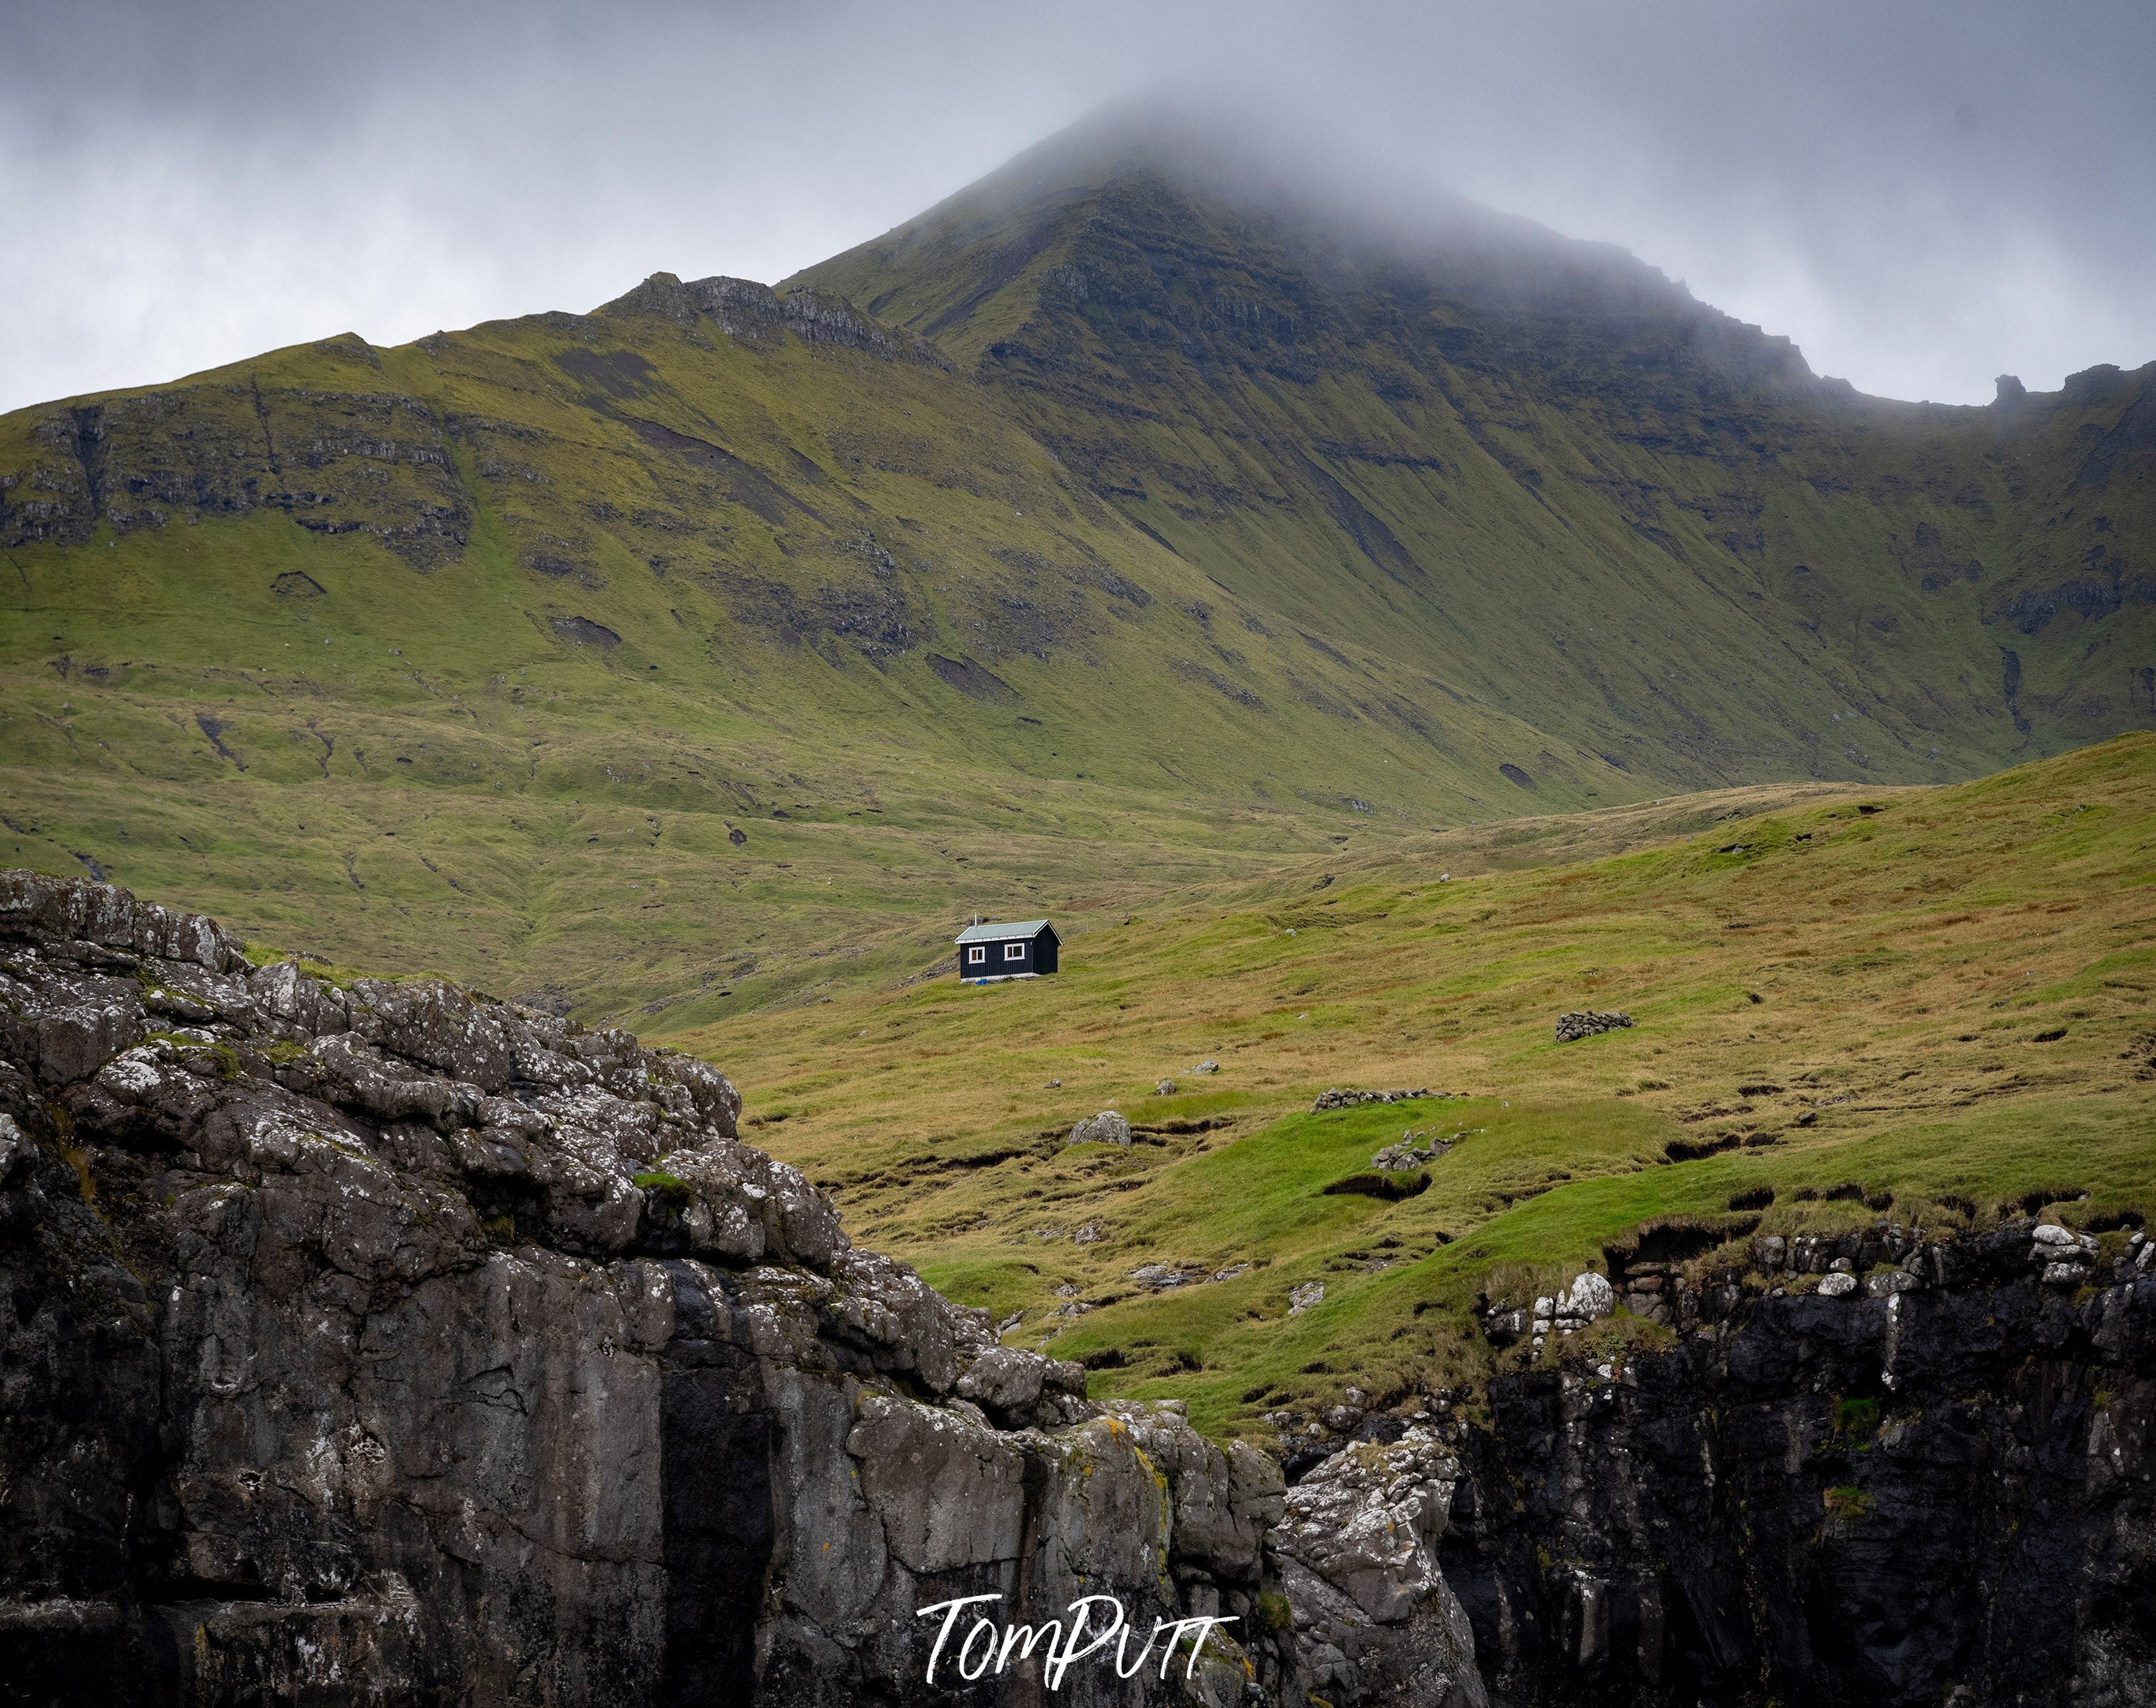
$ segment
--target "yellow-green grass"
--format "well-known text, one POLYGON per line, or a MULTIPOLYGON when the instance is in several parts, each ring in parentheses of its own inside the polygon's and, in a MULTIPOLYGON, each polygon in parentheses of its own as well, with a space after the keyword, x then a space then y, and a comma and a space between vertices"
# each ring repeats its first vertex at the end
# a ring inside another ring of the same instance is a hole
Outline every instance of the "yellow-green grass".
POLYGON ((678 1035, 743 1085, 754 1138, 835 1187, 855 1237, 910 1258, 956 1296, 1022 1319, 1010 1338, 1093 1362, 1101 1390, 1183 1396, 1209 1428, 1250 1429, 1270 1406, 1476 1381, 1488 1364, 1469 1316, 1479 1296, 1549 1286, 1647 1218, 1722 1214, 1733 1194, 1771 1185, 1768 1228, 1871 1217, 1861 1201, 1799 1198, 1853 1181, 1901 1219, 1953 1221, 2061 1193, 2069 1220, 2156 1204, 2156 738, 2135 736, 1970 784, 1816 799, 1718 823, 1713 830, 1586 863, 1471 875, 1459 849, 1296 865, 1257 881, 1079 921, 1055 978, 978 987, 946 978, 735 1018, 678 1035), (1460 1139, 1419 1195, 1396 1202, 1322 1193, 1407 1129, 1460 1139), (1468 1095, 1309 1115, 1313 1093, 1333 1084, 1468 1095), (1061 1142, 1072 1120, 1113 1104, 1142 1130, 1129 1151, 1061 1142), (1581 1007, 1629 1011, 1636 1026, 1559 1046, 1555 1016, 1581 1007), (1131 1272, 1157 1262, 1204 1276, 1248 1263, 1235 1277, 1150 1293, 1131 1272), (1289 1289, 1323 1280, 1324 1302, 1291 1317, 1289 1289), (1669 1146, 1732 1148, 1673 1162, 1669 1146))
MULTIPOLYGON (((131 397, 107 400, 108 459, 163 469, 224 436, 236 467, 264 410, 282 442, 333 440, 387 396, 403 414, 455 423, 439 467, 402 452, 287 471, 323 502, 261 501, 247 515, 136 510, 79 545, 37 541, 0 555, 0 858, 55 872, 97 871, 263 937, 368 964, 430 965, 506 992, 553 985, 585 1015, 686 1022, 765 1003, 799 981, 799 952, 832 937, 1250 874, 1345 835, 1363 845, 1517 810, 1632 798, 1663 786, 1652 764, 1630 776, 1487 700, 1442 690, 1401 649, 1357 655, 1236 623, 1209 578, 1107 510, 969 383, 932 367, 783 340, 756 349, 632 309, 495 324, 383 352, 346 341, 299 348, 131 397), (796 506, 767 515, 638 434, 637 421, 720 444, 796 506), (469 510, 466 541, 415 563, 381 543, 421 499, 469 510), (646 372, 634 397, 592 396, 567 381, 595 344, 646 372), (932 659, 967 660, 986 674, 954 688, 932 659), (1534 767, 1533 792, 1498 774, 1513 758, 1534 767)), ((77 479, 44 409, 0 418, 0 471, 26 470, 9 503, 77 479)))
POLYGON ((1575 303, 1557 326, 1462 301, 1429 321, 1366 280, 1309 318, 1272 240, 1218 208, 1121 182, 1070 202, 1014 277, 999 238, 961 225, 936 277, 880 244, 834 264, 839 284, 925 326, 958 303, 942 361, 882 359, 865 321, 859 345, 720 325, 660 278, 590 315, 535 315, 383 350, 334 337, 175 382, 0 416, 0 858, 58 872, 97 871, 275 942, 366 965, 432 966, 507 993, 546 990, 584 1017, 678 1030, 829 987, 882 985, 968 913, 1101 912, 1268 871, 1346 840, 1357 856, 1424 847, 1430 833, 1765 777, 1945 782, 2148 721, 2148 603, 2108 608, 2090 570, 2152 526, 2131 459, 2061 514, 2054 502, 2135 407, 2126 376, 2023 412, 1934 411, 1773 388, 1661 360, 1706 312, 1609 254, 1551 249, 1650 288, 1646 321, 1575 303), (1148 269, 1308 334, 1288 353, 1199 312, 1181 355, 1110 305, 1142 305, 1148 269), (1056 280, 1107 264, 1118 286, 1074 308, 1056 280), (1454 309, 1496 341, 1462 355, 1454 309))

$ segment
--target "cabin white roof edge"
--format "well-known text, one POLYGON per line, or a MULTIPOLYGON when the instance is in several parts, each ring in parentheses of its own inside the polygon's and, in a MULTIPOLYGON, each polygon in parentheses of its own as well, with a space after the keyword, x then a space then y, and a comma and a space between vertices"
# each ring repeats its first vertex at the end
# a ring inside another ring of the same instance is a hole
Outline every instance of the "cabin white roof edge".
POLYGON ((984 924, 968 927, 952 941, 958 944, 982 941, 1004 941, 1015 938, 1031 938, 1045 929, 1054 931, 1050 922, 1046 918, 1025 921, 984 924))

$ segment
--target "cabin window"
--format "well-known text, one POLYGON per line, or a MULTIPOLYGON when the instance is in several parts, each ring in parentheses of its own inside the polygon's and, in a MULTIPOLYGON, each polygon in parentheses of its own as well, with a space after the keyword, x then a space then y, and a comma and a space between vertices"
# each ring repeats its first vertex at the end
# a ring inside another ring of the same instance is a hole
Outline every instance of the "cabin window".
POLYGON ((968 959, 969 963, 976 964, 986 962, 986 949, 984 946, 976 945, 969 947, 968 951, 968 959))
POLYGON ((1025 946, 1021 941, 1007 943, 1004 946, 1004 958, 1008 961, 1024 960, 1025 953, 1025 946))

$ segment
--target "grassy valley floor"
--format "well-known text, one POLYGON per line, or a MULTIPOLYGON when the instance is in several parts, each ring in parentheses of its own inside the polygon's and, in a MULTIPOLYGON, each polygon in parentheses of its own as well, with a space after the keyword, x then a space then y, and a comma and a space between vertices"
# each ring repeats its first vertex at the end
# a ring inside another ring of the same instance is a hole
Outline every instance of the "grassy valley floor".
POLYGON ((835 1190, 855 1239, 908 1258, 952 1295, 1015 1321, 1007 1337, 1089 1363, 1097 1391, 1183 1398, 1206 1429, 1260 1434, 1265 1410, 1327 1403, 1352 1383, 1376 1398, 1476 1383, 1494 1357, 1471 1316, 1481 1299, 1548 1290, 1650 1218, 1718 1218, 1773 1192, 1768 1231, 1877 1218, 1963 1226, 2055 1201, 2068 1222, 2115 1224, 2156 1196, 2156 736, 2133 736, 1965 785, 1855 792, 1825 786, 1740 791, 1441 834, 1363 855, 1296 856, 1268 874, 1066 912, 1062 973, 981 987, 927 972, 940 945, 881 988, 801 987, 776 1005, 672 1034, 734 1075, 747 1098, 750 1136, 835 1190), (1325 1193, 1409 1131, 1452 1142, 1414 1197, 1325 1193), (1309 1114, 1313 1095, 1331 1085, 1430 1090, 1428 1099, 1309 1114), (1113 1106, 1138 1130, 1130 1148, 1065 1143, 1073 1121, 1113 1106), (1629 1012, 1633 1027, 1558 1045, 1556 1016, 1580 1008, 1629 1012), (1290 1291, 1316 1281, 1323 1300, 1291 1313, 1290 1291))

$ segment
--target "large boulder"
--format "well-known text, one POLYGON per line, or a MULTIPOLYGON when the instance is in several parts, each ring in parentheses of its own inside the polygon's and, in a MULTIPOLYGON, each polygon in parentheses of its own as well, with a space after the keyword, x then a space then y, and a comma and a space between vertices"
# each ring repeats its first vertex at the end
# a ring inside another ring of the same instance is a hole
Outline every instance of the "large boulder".
POLYGON ((1132 1131, 1127 1118, 1111 1109, 1078 1121, 1071 1128, 1067 1140, 1070 1144, 1097 1143, 1127 1146, 1132 1143, 1132 1131))

